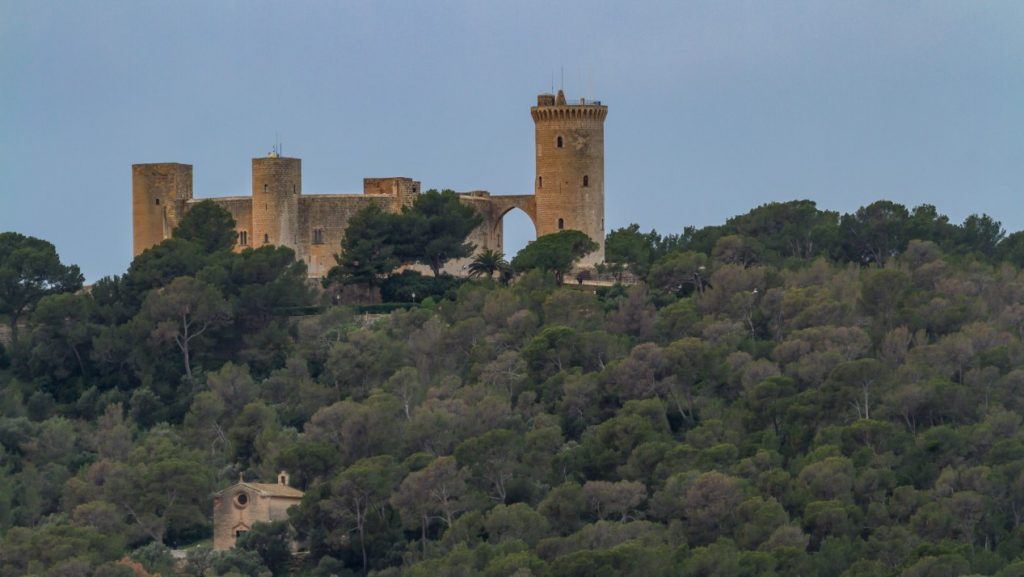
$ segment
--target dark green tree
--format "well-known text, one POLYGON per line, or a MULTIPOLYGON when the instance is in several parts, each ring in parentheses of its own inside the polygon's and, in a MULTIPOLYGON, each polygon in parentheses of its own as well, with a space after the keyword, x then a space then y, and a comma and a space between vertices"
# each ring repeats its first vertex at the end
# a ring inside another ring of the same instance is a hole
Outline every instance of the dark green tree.
POLYGON ((558 284, 562 284, 565 274, 571 271, 576 262, 597 249, 598 245, 583 232, 572 230, 564 230, 556 233, 542 236, 522 249, 511 262, 513 267, 518 273, 536 269, 552 274, 558 284))
POLYGON ((818 209, 815 202, 808 200, 797 200, 786 202, 775 202, 762 205, 743 215, 731 218, 727 222, 727 226, 732 227, 738 234, 756 239, 764 245, 766 249, 782 257, 811 258, 820 255, 828 255, 835 249, 839 235, 839 214, 833 211, 823 211, 818 209))
POLYGON ((173 237, 193 242, 203 250, 209 253, 230 250, 235 246, 237 234, 235 230, 236 223, 230 212, 219 206, 214 200, 204 200, 191 206, 172 233, 173 237))
POLYGON ((859 209, 854 213, 843 215, 840 224, 840 236, 843 253, 849 260, 863 264, 872 264, 881 267, 892 257, 904 249, 908 241, 906 225, 910 216, 905 206, 891 201, 881 200, 859 209))
POLYGON ((615 268, 624 267, 640 278, 645 278, 656 255, 657 247, 661 237, 653 230, 648 233, 641 233, 638 225, 634 223, 626 227, 613 230, 607 234, 605 246, 605 263, 615 268))
POLYGON ((1024 231, 1019 231, 1010 234, 1001 240, 997 247, 998 259, 1009 262, 1019 267, 1024 267, 1024 231))
POLYGON ((450 190, 428 190, 417 197, 411 206, 398 217, 400 237, 392 240, 398 241, 399 253, 403 259, 421 263, 430 267, 436 277, 441 271, 447 261, 470 256, 475 248, 474 244, 466 240, 469 235, 483 220, 480 214, 472 207, 463 203, 455 192, 450 190))
POLYGON ((484 276, 488 278, 492 278, 496 272, 503 272, 511 265, 506 261, 503 252, 487 249, 474 256, 471 263, 468 266, 469 275, 474 278, 484 276))
POLYGON ((180 352, 186 376, 192 379, 192 357, 198 342, 210 329, 226 321, 230 317, 227 305, 217 290, 208 284, 191 277, 180 277, 163 289, 151 292, 144 303, 141 314, 141 325, 151 339, 157 342, 172 342, 180 352))
POLYGON ((341 242, 341 252, 335 256, 337 265, 330 270, 325 279, 325 284, 335 283, 354 284, 377 287, 384 281, 384 277, 396 269, 402 263, 396 254, 397 219, 395 215, 386 212, 375 203, 356 213, 349 221, 344 237, 341 242))
POLYGON ((291 551, 291 545, 294 539, 294 532, 288 522, 283 520, 264 523, 254 523, 250 530, 242 534, 237 540, 236 547, 242 550, 255 552, 266 567, 272 571, 275 576, 289 575, 289 566, 292 558, 291 551))
POLYGON ((401 481, 404 472, 391 456, 385 455, 360 460, 349 467, 339 476, 332 487, 332 498, 326 505, 329 514, 351 528, 358 534, 363 574, 368 573, 369 559, 367 549, 367 528, 375 521, 386 521, 389 513, 387 502, 392 492, 401 481))
POLYGON ((977 254, 985 258, 991 258, 996 256, 998 244, 1005 238, 1005 232, 1000 222, 987 215, 972 214, 966 218, 959 228, 958 245, 960 252, 977 254))
POLYGON ((0 233, 0 314, 6 314, 13 340, 17 340, 19 322, 25 313, 29 311, 46 295, 75 291, 81 288, 84 278, 76 265, 63 265, 53 245, 47 241, 13 232, 0 233))

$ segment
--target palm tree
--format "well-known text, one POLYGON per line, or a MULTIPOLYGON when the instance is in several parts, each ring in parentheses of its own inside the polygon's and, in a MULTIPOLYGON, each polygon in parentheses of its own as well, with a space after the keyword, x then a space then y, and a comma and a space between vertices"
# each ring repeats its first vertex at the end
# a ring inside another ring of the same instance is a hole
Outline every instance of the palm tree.
POLYGON ((509 267, 509 263, 505 260, 503 252, 488 249, 474 256, 472 261, 468 266, 469 276, 474 278, 485 275, 489 278, 493 278, 494 272, 504 271, 509 267))

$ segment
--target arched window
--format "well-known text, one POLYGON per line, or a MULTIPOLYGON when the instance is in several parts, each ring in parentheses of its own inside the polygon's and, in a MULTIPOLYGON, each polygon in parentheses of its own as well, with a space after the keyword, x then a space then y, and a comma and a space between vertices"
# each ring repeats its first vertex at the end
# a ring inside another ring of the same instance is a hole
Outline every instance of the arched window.
POLYGON ((542 180, 542 176, 538 176, 537 185, 538 188, 542 188, 543 181, 542 180))
POLYGON ((265 245, 266 244, 269 243, 269 234, 265 232, 263 241, 265 245))
POLYGON ((244 246, 248 245, 247 231, 240 231, 238 237, 238 239, 239 245, 244 246))
POLYGON ((563 138, 560 134, 556 139, 556 147, 559 148, 563 148, 563 138))
POLYGON ((588 187, 589 185, 589 177, 588 175, 584 175, 583 178, 583 182, 582 186, 584 187, 588 187))
POLYGON ((313 244, 324 244, 323 235, 323 229, 318 228, 313 230, 313 244))
POLYGON ((564 229, 564 220, 561 218, 559 218, 558 221, 558 229, 560 230, 564 229))
POLYGON ((264 191, 265 193, 268 192, 268 184, 264 184, 264 191))
POLYGON ((155 199, 155 203, 158 207, 160 204, 160 199, 158 198, 155 199))

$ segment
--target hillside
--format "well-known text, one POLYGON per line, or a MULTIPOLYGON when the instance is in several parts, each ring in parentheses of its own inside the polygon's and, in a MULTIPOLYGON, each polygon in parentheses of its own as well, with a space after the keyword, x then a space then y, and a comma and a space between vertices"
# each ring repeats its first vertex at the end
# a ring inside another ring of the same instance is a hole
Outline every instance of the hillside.
POLYGON ((152 574, 201 577, 309 575, 548 577, 649 576, 1024 576, 1024 239, 983 214, 954 225, 932 207, 907 208, 882 201, 845 216, 799 201, 766 205, 716 226, 664 236, 632 226, 608 234, 606 271, 641 281, 591 291, 555 284, 560 271, 524 257, 506 280, 434 278, 360 270, 380 284, 396 311, 372 315, 357 305, 338 305, 306 283, 304 266, 288 249, 269 246, 234 254, 214 230, 181 234, 141 254, 126 273, 77 292, 82 276, 21 235, 0 235, 0 305, 20 323, 15 342, 0 351, 0 576, 137 576, 121 559, 128 555, 152 574), (282 469, 306 495, 287 522, 257 527, 231 552, 210 551, 212 494, 243 478, 270 483, 282 469), (10 282, 29 260, 63 281, 42 284, 16 315, 10 306, 28 284, 10 282), (293 562, 286 551, 292 538, 309 552, 293 562), (183 564, 171 561, 171 548, 188 552, 183 564))

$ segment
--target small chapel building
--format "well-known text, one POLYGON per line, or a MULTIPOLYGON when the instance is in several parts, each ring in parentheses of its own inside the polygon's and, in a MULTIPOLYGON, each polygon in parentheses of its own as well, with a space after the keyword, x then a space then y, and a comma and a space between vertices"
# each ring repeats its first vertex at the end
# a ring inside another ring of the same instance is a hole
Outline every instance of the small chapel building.
POLYGON ((278 476, 276 484, 245 482, 240 478, 239 482, 215 494, 213 501, 213 550, 222 550, 234 548, 237 538, 250 529, 254 523, 284 520, 288 518, 287 511, 291 507, 299 504, 305 493, 289 485, 289 475, 282 470, 278 476))

